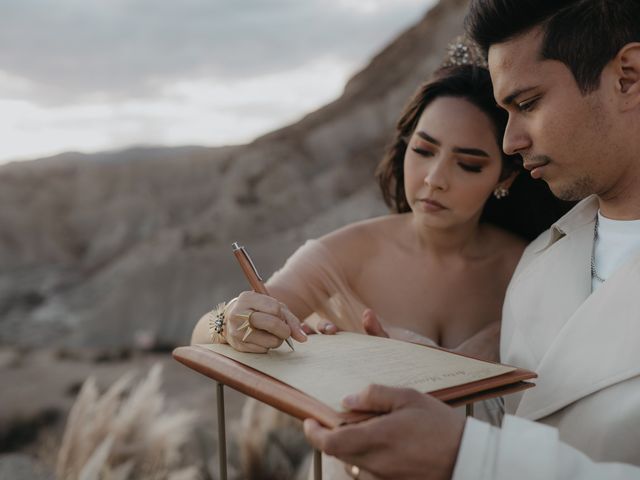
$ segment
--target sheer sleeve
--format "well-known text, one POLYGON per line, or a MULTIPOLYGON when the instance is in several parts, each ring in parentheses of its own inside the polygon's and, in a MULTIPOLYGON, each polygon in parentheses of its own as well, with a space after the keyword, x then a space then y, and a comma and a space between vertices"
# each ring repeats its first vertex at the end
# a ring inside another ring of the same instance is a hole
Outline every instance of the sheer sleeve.
POLYGON ((269 280, 269 284, 286 291, 309 310, 332 322, 341 330, 360 332, 364 332, 361 322, 362 313, 366 307, 350 286, 343 269, 326 247, 319 240, 309 240, 292 255, 281 269, 275 272, 269 280))

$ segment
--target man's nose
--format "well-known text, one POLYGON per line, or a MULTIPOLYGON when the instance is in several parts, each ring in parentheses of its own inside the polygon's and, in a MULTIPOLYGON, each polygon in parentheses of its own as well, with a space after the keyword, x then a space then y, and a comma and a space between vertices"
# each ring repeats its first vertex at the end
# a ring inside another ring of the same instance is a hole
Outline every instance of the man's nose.
POLYGON ((506 127, 503 142, 503 150, 508 155, 512 155, 526 152, 531 146, 531 142, 530 137, 521 124, 510 117, 506 127))

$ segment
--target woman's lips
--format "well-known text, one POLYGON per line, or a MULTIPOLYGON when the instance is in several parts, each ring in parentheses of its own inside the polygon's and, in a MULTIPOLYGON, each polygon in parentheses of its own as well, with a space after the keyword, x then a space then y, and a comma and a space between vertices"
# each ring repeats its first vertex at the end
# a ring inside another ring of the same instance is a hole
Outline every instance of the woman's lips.
POLYGON ((420 204, 422 205, 425 210, 431 212, 435 212, 440 211, 445 209, 447 208, 435 200, 429 199, 419 199, 420 204))

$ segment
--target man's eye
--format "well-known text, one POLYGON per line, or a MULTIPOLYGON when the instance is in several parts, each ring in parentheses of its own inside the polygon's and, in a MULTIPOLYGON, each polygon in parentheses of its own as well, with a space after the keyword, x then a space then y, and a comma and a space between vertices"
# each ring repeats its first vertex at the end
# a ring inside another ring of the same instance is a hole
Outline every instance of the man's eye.
POLYGON ((529 112, 533 110, 539 98, 535 96, 535 98, 524 101, 517 104, 519 111, 525 112, 529 112))
POLYGON ((459 166, 464 170, 468 172, 479 173, 482 171, 482 167, 480 166, 467 164, 463 163, 459 163, 459 166))
POLYGON ((433 156, 433 152, 432 152, 428 150, 417 147, 412 147, 412 151, 422 156, 428 157, 433 156))

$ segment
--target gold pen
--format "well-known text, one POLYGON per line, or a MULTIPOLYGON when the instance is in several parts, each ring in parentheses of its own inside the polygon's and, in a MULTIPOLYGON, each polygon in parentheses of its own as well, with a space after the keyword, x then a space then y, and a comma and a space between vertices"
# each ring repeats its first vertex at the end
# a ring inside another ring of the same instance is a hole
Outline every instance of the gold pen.
MULTIPOLYGON (((247 252, 244 246, 239 246, 237 242, 234 242, 232 246, 234 255, 238 261, 251 287, 255 292, 267 295, 269 294, 253 262, 247 252)), ((290 338, 286 338, 285 341, 292 350, 296 351, 290 338)), ((245 335, 245 339, 252 328, 247 324, 248 331, 245 335)))

